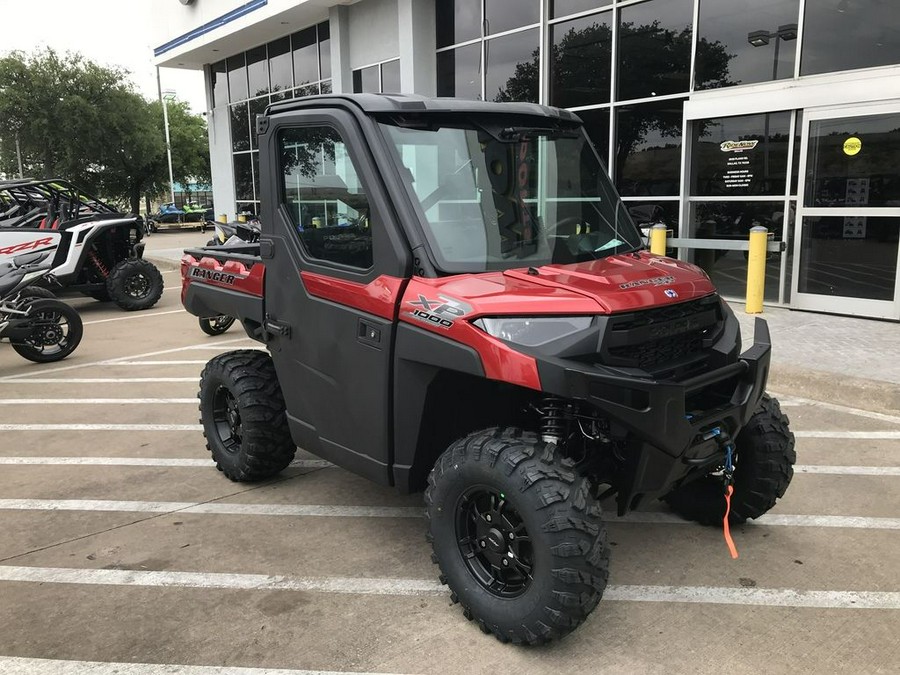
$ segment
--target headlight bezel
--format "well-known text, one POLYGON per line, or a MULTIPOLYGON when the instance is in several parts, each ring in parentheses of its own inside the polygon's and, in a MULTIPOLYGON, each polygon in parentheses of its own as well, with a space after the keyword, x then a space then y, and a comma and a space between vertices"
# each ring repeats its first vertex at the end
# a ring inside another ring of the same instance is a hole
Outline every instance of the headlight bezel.
POLYGON ((535 349, 590 329, 594 324, 596 315, 508 315, 479 317, 470 323, 492 337, 518 346, 535 349))

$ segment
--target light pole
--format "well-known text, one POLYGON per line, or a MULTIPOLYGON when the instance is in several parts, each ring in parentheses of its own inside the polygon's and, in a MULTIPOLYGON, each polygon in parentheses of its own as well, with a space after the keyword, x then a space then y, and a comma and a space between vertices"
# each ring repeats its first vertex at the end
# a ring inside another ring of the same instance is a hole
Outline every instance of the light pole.
MULTIPOLYGON (((773 60, 773 68, 772 81, 777 80, 778 59, 781 41, 791 41, 796 39, 798 26, 796 23, 780 25, 777 31, 771 32, 764 30, 758 30, 748 33, 748 43, 754 47, 762 47, 768 45, 773 38, 775 42, 773 60)), ((769 174, 769 137, 770 113, 765 113, 764 142, 764 178, 768 182, 769 174)))
POLYGON ((168 89, 163 91, 161 87, 160 72, 157 66, 157 75, 159 95, 163 110, 165 139, 166 145, 171 200, 174 206, 175 199, 172 157, 169 126, 167 110, 167 105, 168 101, 174 100, 176 96, 176 91, 168 89))

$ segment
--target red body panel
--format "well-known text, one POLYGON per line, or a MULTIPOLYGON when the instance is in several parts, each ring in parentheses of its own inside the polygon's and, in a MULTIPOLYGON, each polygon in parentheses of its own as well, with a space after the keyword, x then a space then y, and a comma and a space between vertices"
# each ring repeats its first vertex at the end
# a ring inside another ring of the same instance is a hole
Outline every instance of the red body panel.
POLYGON ((185 254, 181 261, 182 289, 181 297, 183 302, 190 283, 197 282, 218 287, 225 288, 262 298, 264 289, 265 266, 261 263, 257 263, 248 268, 242 261, 230 260, 223 263, 211 257, 204 257, 199 260, 189 254, 185 254))
POLYGON ((404 280, 386 275, 381 275, 367 285, 307 271, 301 271, 300 276, 307 291, 312 296, 332 301, 392 321, 396 315, 396 306, 404 280))

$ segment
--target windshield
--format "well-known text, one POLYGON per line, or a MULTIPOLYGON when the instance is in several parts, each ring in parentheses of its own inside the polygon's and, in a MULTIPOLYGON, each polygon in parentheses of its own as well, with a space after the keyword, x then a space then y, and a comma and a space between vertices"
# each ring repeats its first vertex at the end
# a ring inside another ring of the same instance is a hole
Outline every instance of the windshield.
POLYGON ((478 118, 465 123, 419 124, 414 128, 381 122, 381 126, 402 162, 404 184, 418 207, 425 233, 440 268, 448 272, 475 272, 559 263, 581 262, 641 248, 641 239, 584 132, 576 126, 563 131, 523 126, 496 127, 499 116, 489 120, 478 118))

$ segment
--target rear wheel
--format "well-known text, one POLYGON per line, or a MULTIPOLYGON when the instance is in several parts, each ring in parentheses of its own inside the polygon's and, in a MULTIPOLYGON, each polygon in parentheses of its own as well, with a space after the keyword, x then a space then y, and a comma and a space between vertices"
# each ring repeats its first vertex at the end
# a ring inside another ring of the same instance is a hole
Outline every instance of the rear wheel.
POLYGON ((124 310, 131 311, 147 309, 156 304, 161 296, 163 289, 163 279, 158 269, 149 261, 138 258, 131 258, 120 261, 113 267, 106 281, 109 298, 124 310))
POLYGON ((429 477, 425 495, 428 535, 434 550, 433 561, 441 567, 441 581, 450 585, 452 601, 461 603, 465 616, 505 643, 536 644, 564 636, 583 622, 599 601, 608 581, 609 547, 599 505, 590 494, 588 481, 575 472, 571 461, 563 458, 554 444, 542 443, 535 434, 511 428, 481 431, 455 442, 441 455, 429 477))
POLYGON ((23 357, 31 361, 41 363, 58 361, 64 359, 76 349, 81 340, 83 333, 82 321, 77 311, 65 303, 55 299, 38 298, 27 304, 30 311, 26 325, 29 331, 26 337, 11 342, 13 349, 23 357))
POLYGON ((37 286, 30 286, 20 290, 18 296, 21 301, 30 301, 36 299, 55 299, 56 297, 54 293, 48 289, 37 286))
POLYGON ((288 427, 284 400, 271 358, 268 354, 255 350, 236 350, 219 355, 208 362, 201 375, 199 396, 201 421, 208 448, 218 469, 233 481, 256 481, 272 477, 288 466, 297 452, 288 427))
MULTIPOLYGON (((742 523, 751 518, 757 518, 769 511, 785 493, 793 476, 793 465, 796 461, 793 435, 790 431, 788 417, 782 413, 777 399, 764 395, 757 410, 735 439, 734 483, 729 522, 742 523)), ((663 498, 674 510, 685 518, 709 525, 720 525, 725 515, 725 503, 722 476, 711 474, 682 486, 663 498)))
POLYGON ((234 317, 223 315, 219 316, 199 319, 199 325, 202 331, 208 335, 213 336, 221 335, 227 331, 235 321, 234 317))

